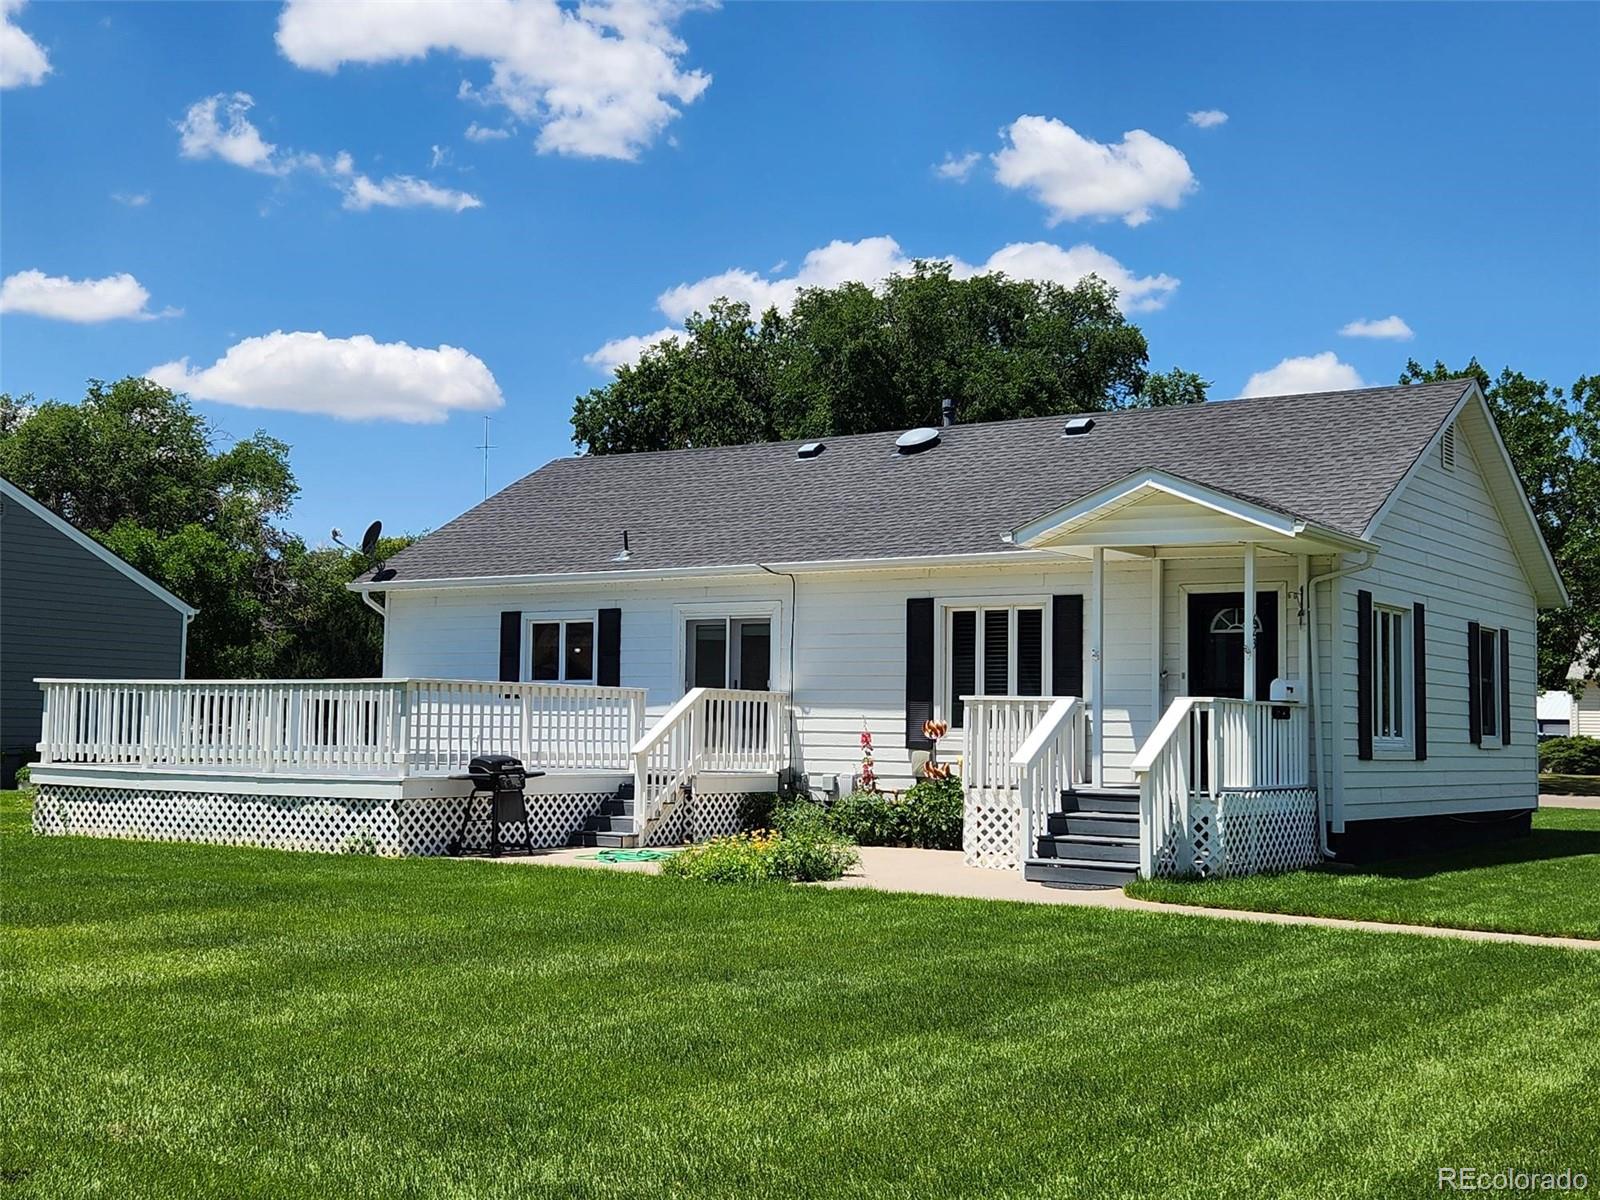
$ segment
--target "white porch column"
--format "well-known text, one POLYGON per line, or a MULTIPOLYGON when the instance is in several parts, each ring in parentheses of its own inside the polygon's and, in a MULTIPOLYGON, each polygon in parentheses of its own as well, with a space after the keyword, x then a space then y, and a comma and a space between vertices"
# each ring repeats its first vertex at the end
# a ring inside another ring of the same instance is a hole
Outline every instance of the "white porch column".
POLYGON ((1161 558, 1153 556, 1150 561, 1151 572, 1150 585, 1150 635, 1151 657, 1150 678, 1151 696, 1150 727, 1152 731, 1161 717, 1163 709, 1162 673, 1163 667, 1163 588, 1164 562, 1161 558))
POLYGON ((1104 622, 1104 548, 1097 546, 1093 550, 1091 599, 1089 688, 1090 692, 1092 785, 1097 788, 1103 785, 1104 703, 1103 644, 1104 622))
POLYGON ((1244 610, 1243 614, 1244 700, 1251 701, 1257 699, 1256 679, 1255 626, 1257 613, 1256 558, 1256 544, 1248 541, 1244 549, 1244 610))

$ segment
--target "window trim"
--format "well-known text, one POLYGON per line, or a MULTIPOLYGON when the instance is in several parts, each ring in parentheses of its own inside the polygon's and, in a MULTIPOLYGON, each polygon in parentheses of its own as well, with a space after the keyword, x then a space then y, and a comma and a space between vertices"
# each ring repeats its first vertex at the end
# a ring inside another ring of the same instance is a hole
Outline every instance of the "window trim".
POLYGON ((1372 743, 1374 757, 1408 757, 1414 753, 1415 707, 1413 641, 1414 608, 1397 601, 1373 599, 1372 610, 1373 627, 1371 647, 1373 660, 1370 666, 1372 686, 1372 743), (1398 624, 1399 638, 1391 640, 1391 670, 1387 679, 1395 690, 1391 700, 1397 700, 1402 733, 1397 735, 1381 733, 1384 674, 1382 670, 1382 622, 1387 617, 1398 624))
POLYGON ((523 682, 552 685, 597 687, 599 650, 599 614, 597 610, 564 610, 536 613, 524 613, 521 676, 523 682), (534 631, 536 626, 556 624, 560 630, 557 650, 558 660, 558 675, 552 679, 534 679, 534 631), (567 679, 567 631, 569 624, 590 624, 591 636, 590 673, 587 679, 567 679))
POLYGON ((988 596, 940 598, 936 600, 934 718, 950 723, 952 735, 964 735, 965 726, 957 728, 953 720, 955 696, 951 686, 951 647, 954 613, 961 611, 976 612, 974 678, 980 696, 983 680, 983 641, 984 613, 991 611, 1007 611, 1008 668, 1007 695, 1015 695, 1017 668, 1017 611, 1027 609, 1040 611, 1041 677, 1039 699, 1052 697, 1053 638, 1050 595, 1026 595, 1022 596, 988 596))
POLYGON ((1501 662, 1504 646, 1500 627, 1479 623, 1479 666, 1480 678, 1471 680, 1469 686, 1479 690, 1479 748, 1498 750, 1504 748, 1501 723, 1505 715, 1501 710, 1501 674, 1504 669, 1501 662), (1487 696, 1483 694, 1482 684, 1487 678, 1487 696), (1492 645, 1492 653, 1486 654, 1486 643, 1492 645), (1489 719, 1491 714, 1495 720, 1491 728, 1489 719))

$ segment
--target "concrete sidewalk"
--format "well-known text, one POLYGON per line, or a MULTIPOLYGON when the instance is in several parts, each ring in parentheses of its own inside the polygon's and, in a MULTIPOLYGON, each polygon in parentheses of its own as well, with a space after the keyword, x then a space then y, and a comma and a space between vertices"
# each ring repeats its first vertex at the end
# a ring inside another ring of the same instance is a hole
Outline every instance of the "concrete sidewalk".
POLYGON ((1541 794, 1539 798, 1539 806, 1543 808, 1552 807, 1590 809, 1600 809, 1600 796, 1586 796, 1551 794, 1541 794))
MULTIPOLYGON (((817 885, 824 888, 864 888, 882 891, 1195 916, 1218 919, 1436 937, 1600 951, 1600 940, 1509 933, 1155 903, 1129 898, 1119 888, 1081 889, 1053 888, 1025 881, 1019 871, 966 867, 960 852, 890 847, 860 847, 861 868, 841 880, 817 885)), ((654 873, 660 869, 656 863, 605 863, 596 859, 594 849, 559 849, 539 852, 532 856, 480 861, 582 867, 654 873)))

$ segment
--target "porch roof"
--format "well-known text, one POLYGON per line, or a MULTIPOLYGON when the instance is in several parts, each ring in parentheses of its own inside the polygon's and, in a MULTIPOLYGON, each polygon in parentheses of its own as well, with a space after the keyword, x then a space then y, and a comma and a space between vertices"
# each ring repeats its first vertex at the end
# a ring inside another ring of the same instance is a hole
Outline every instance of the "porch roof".
POLYGON ((1095 548, 1107 548, 1129 556, 1150 557, 1165 548, 1254 544, 1287 553, 1325 554, 1372 549, 1374 544, 1261 502, 1158 470, 1142 470, 1037 517, 1011 532, 1011 543, 1022 548, 1091 552, 1095 548))

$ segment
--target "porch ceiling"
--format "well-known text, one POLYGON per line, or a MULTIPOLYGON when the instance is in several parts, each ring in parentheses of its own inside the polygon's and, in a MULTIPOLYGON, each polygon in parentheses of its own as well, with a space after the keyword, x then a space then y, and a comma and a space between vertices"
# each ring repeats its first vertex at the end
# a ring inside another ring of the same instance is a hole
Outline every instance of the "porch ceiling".
POLYGON ((1047 513, 1013 531, 1011 539, 1017 547, 1086 554, 1100 547, 1116 556, 1141 557, 1239 547, 1252 542, 1260 548, 1288 554, 1329 554, 1372 549, 1374 544, 1317 526, 1299 517, 1159 471, 1143 471, 1047 513))

